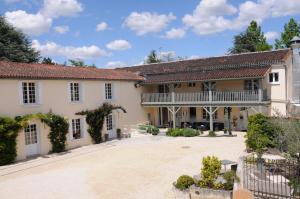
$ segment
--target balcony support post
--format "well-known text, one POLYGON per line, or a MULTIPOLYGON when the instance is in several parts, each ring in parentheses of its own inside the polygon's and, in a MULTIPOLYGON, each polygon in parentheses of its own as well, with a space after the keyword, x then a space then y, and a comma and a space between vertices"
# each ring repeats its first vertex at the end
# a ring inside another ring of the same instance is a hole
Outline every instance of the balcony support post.
POLYGON ((214 111, 212 106, 208 106, 210 107, 203 107, 204 110, 209 114, 210 120, 210 131, 213 131, 213 114, 217 111, 219 107, 215 107, 215 109, 214 111))
MULTIPOLYGON (((209 109, 210 123, 210 131, 213 131, 213 113, 212 106, 210 106, 209 109)), ((210 92, 211 92, 211 91, 210 90, 210 92)))
POLYGON ((258 89, 258 96, 259 94, 258 98, 259 102, 262 102, 262 90, 260 89, 258 89))
POLYGON ((176 114, 180 109, 182 107, 178 107, 177 110, 175 106, 171 106, 173 107, 167 107, 168 109, 172 114, 172 118, 173 122, 171 123, 173 123, 172 128, 175 129, 176 127, 176 114))

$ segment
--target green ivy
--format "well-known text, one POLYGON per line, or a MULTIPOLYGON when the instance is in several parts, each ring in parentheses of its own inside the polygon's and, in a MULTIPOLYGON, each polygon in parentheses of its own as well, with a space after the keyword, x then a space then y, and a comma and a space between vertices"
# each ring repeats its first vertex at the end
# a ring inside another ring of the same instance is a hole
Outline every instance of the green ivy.
POLYGON ((13 119, 6 117, 0 117, 0 165, 3 165, 11 163, 14 161, 17 155, 16 146, 16 139, 18 135, 19 130, 22 128, 22 125, 17 121, 13 119))
POLYGON ((94 143, 98 144, 98 143, 102 142, 102 131, 105 117, 112 113, 113 110, 120 109, 125 113, 126 113, 126 111, 123 107, 119 106, 112 105, 108 103, 103 103, 103 105, 94 110, 90 110, 82 111, 75 114, 80 115, 86 115, 86 121, 89 126, 88 131, 94 142, 94 143))
POLYGON ((41 119, 41 121, 48 125, 50 128, 50 132, 48 136, 52 145, 52 152, 56 152, 54 153, 65 151, 66 143, 66 136, 68 132, 69 126, 68 122, 62 117, 58 115, 51 113, 47 113, 49 114, 45 114, 41 119))

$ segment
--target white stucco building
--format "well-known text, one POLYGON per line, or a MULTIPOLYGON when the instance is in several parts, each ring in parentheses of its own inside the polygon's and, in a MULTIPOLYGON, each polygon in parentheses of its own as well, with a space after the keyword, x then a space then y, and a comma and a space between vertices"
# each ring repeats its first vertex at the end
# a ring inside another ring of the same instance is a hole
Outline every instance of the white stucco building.
MULTIPOLYGON (((231 124, 235 130, 245 130, 247 126, 247 118, 251 113, 262 112, 269 115, 280 113, 285 116, 292 117, 299 115, 300 93, 300 58, 299 53, 300 39, 296 37, 293 41, 293 49, 289 49, 205 58, 129 67, 121 69, 101 69, 86 67, 72 67, 56 65, 28 64, 0 61, 0 116, 14 117, 34 113, 46 113, 50 111, 65 117, 69 121, 70 127, 67 142, 67 149, 87 145, 93 143, 87 131, 88 127, 83 116, 75 115, 78 111, 95 109, 105 102, 123 106, 128 113, 116 111, 106 119, 103 131, 109 134, 110 139, 116 137, 116 128, 124 130, 140 123, 149 122, 156 126, 179 127, 187 125, 197 128, 201 126, 209 129, 220 130, 231 124)), ((21 131, 17 139, 17 159, 20 160, 33 155, 50 153, 51 146, 48 136, 49 128, 38 120, 30 121, 29 126, 21 131)))

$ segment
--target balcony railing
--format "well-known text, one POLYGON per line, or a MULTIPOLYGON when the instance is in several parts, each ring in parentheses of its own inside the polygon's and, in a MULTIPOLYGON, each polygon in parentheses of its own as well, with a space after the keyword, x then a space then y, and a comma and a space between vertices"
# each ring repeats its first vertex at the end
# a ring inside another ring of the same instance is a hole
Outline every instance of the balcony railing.
POLYGON ((142 94, 142 101, 141 101, 143 105, 223 105, 238 104, 242 105, 251 104, 257 104, 265 102, 266 100, 263 94, 262 90, 250 91, 252 90, 243 90, 239 91, 203 91, 199 92, 179 93, 171 92, 173 93, 146 93, 142 94))

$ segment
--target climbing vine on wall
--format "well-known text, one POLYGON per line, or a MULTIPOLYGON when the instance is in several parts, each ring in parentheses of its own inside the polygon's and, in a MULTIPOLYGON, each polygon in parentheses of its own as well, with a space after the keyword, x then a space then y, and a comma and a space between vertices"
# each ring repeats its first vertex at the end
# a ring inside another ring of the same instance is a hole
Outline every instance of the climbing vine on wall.
POLYGON ((65 151, 66 143, 66 136, 68 132, 69 126, 68 121, 67 123, 66 119, 61 116, 51 113, 47 113, 49 114, 45 114, 44 117, 41 118, 41 121, 48 125, 50 128, 50 132, 48 136, 52 145, 52 152, 60 152, 65 151))
POLYGON ((16 144, 16 139, 18 135, 19 130, 22 128, 22 125, 17 121, 11 118, 7 117, 0 117, 0 166, 3 165, 11 163, 14 161, 17 155, 16 144))
POLYGON ((86 121, 89 126, 88 131, 92 138, 94 142, 94 143, 98 144, 98 143, 102 142, 102 131, 105 117, 112 113, 113 110, 121 109, 125 114, 126 112, 126 111, 123 107, 119 106, 112 105, 108 103, 103 103, 103 105, 94 110, 90 110, 82 111, 75 114, 80 115, 86 115, 86 121))

